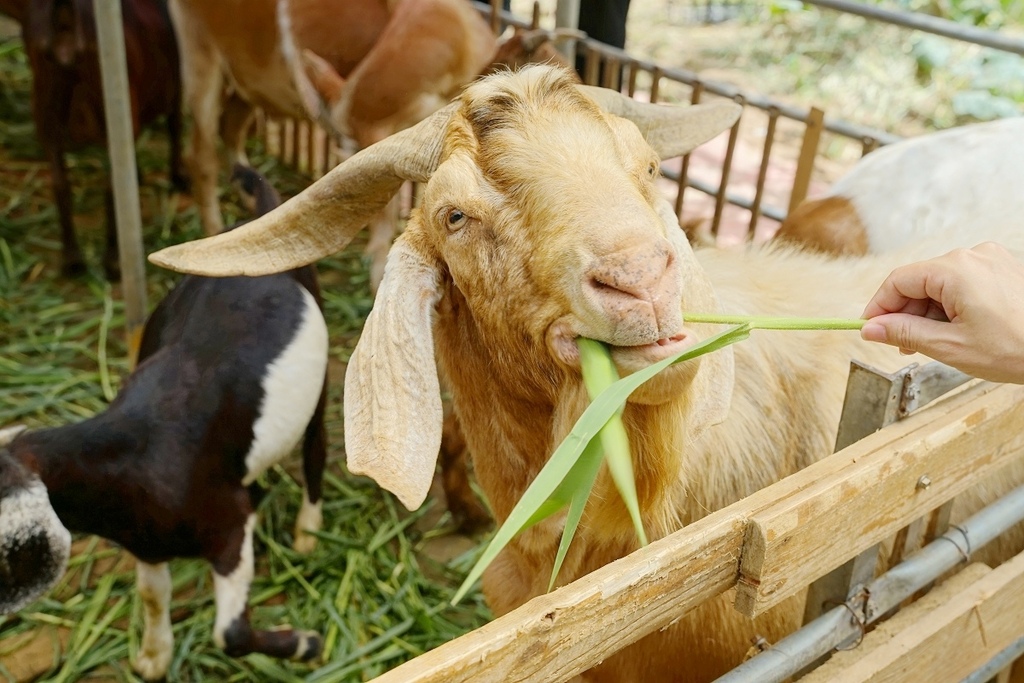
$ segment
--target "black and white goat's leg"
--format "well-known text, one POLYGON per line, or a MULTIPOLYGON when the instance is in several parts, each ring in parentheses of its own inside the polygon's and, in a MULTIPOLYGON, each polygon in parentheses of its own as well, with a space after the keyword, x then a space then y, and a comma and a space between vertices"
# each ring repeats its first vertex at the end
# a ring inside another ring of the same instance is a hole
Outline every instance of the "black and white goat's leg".
POLYGON ((140 651, 133 667, 144 680, 159 680, 165 677, 171 660, 173 649, 173 636, 169 611, 172 594, 172 584, 168 564, 164 563, 153 565, 138 561, 136 568, 137 589, 143 605, 144 621, 144 629, 140 651))
POLYGON ((67 69, 57 68, 50 79, 38 79, 34 85, 34 106, 37 117, 38 132, 51 172, 51 183, 58 214, 62 246, 62 272, 69 277, 83 274, 86 269, 80 246, 73 226, 72 196, 65 159, 64 145, 70 120, 71 97, 74 85, 74 77, 67 69))
POLYGON ((307 532, 316 532, 322 528, 322 483, 327 454, 326 450, 326 431, 324 419, 327 397, 327 382, 325 378, 320 398, 313 415, 306 429, 303 445, 304 495, 301 508, 296 519, 293 548, 299 553, 309 553, 316 547, 317 537, 307 532))
POLYGON ((238 529, 223 556, 213 563, 216 612, 214 631, 214 642, 230 656, 240 656, 255 652, 274 657, 302 660, 310 660, 319 656, 322 646, 321 637, 316 633, 284 627, 274 630, 252 630, 248 614, 248 597, 254 574, 253 532, 256 520, 256 513, 250 513, 242 529, 238 529))

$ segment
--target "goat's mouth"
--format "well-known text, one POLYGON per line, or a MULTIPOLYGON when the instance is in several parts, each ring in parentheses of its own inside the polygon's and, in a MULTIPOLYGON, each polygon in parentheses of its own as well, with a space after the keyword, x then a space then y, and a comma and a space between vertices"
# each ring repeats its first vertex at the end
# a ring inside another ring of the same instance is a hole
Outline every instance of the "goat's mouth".
MULTIPOLYGON (((609 345, 612 358, 621 375, 625 376, 679 353, 696 344, 699 340, 698 335, 690 329, 684 328, 674 334, 657 338, 649 343, 636 345, 616 345, 613 340, 603 339, 597 336, 591 337, 609 345)), ((590 336, 575 330, 574 326, 560 322, 553 325, 548 334, 548 341, 557 358, 570 367, 579 368, 579 353, 575 340, 582 336, 590 336)))
POLYGON ((631 346, 611 346, 612 357, 621 374, 630 374, 681 352, 695 345, 698 341, 697 334, 685 328, 679 332, 671 336, 660 338, 651 343, 631 346))

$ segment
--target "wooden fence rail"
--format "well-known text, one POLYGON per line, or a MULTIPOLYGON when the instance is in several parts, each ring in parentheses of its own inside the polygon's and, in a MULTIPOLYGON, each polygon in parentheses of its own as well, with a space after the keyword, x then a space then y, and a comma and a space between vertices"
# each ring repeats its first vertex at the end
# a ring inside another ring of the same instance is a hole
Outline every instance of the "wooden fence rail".
MULTIPOLYGON (((1024 399, 1023 386, 973 382, 961 391, 793 475, 550 594, 539 597, 491 623, 374 679, 374 683, 538 682, 557 683, 593 667, 622 648, 667 625, 705 601, 736 587, 739 610, 754 614, 803 589, 807 584, 999 469, 1024 459, 1024 415, 1018 407, 1024 399), (932 482, 924 488, 917 484, 925 474, 932 482)), ((996 589, 1009 590, 1017 580, 1014 573, 996 589)))

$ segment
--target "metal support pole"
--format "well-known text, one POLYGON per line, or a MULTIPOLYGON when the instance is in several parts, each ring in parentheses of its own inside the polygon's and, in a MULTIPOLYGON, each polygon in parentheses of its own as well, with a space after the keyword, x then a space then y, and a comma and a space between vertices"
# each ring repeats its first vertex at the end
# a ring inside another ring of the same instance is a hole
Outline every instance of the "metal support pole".
POLYGON ((126 331, 130 362, 134 366, 147 309, 144 253, 142 238, 133 127, 120 0, 94 0, 95 12, 112 184, 114 198, 121 278, 121 289, 125 307, 126 331))
MULTIPOLYGON (((575 30, 578 29, 579 13, 579 0, 557 0, 555 15, 555 24, 556 28, 563 28, 575 30)), ((557 47, 569 64, 575 63, 575 40, 561 42, 561 46, 557 47)))

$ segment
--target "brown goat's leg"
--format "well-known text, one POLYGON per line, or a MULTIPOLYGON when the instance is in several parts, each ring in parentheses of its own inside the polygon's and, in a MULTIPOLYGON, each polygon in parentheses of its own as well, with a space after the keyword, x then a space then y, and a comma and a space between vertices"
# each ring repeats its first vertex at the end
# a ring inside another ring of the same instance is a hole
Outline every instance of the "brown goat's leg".
POLYGON ((388 253, 397 231, 400 209, 400 194, 396 194, 387 205, 371 221, 369 225, 370 236, 365 251, 370 260, 370 290, 375 296, 382 280, 388 253))
POLYGON ((253 630, 249 622, 248 609, 248 596, 254 573, 253 530, 257 517, 253 512, 248 518, 243 529, 237 530, 237 536, 222 557, 213 563, 216 612, 214 635, 215 643, 231 656, 240 656, 255 652, 274 657, 304 660, 311 660, 319 655, 322 647, 322 637, 313 632, 295 630, 288 627, 265 631, 253 630))
POLYGON ((325 381, 318 404, 306 429, 303 445, 304 494, 302 506, 296 520, 293 548, 300 553, 309 553, 315 548, 317 539, 309 531, 319 531, 322 527, 322 479, 327 456, 326 449, 326 434, 324 418, 327 396, 327 385, 325 381))
POLYGON ((72 198, 65 160, 65 151, 64 147, 70 120, 71 99, 75 83, 75 74, 63 68, 58 67, 48 71, 47 77, 33 79, 33 109, 38 137, 44 149, 51 171, 51 183, 57 208, 62 244, 62 270, 65 275, 76 276, 85 273, 85 264, 73 225, 72 198))
POLYGON ((176 192, 187 192, 190 187, 189 177, 186 171, 182 156, 182 142, 183 118, 179 92, 168 116, 166 121, 169 144, 169 173, 171 186, 176 192))
POLYGON ((103 264, 107 278, 112 282, 120 281, 121 273, 119 259, 119 250, 116 226, 116 215, 114 207, 114 199, 113 190, 108 176, 108 182, 105 194, 106 222, 106 240, 103 264))
POLYGON ((224 104, 220 128, 220 134, 226 148, 230 165, 240 164, 244 166, 250 166, 245 150, 245 144, 248 138, 248 133, 254 119, 255 109, 250 103, 236 93, 232 93, 224 104))
POLYGON ((178 40, 181 63, 181 72, 185 103, 193 119, 189 156, 193 194, 198 204, 202 226, 207 236, 223 231, 223 223, 218 200, 218 181, 219 163, 217 151, 217 135, 222 103, 224 80, 218 52, 206 33, 206 28, 197 22, 191 12, 181 10, 177 2, 171 1, 169 7, 178 40))
POLYGON ((152 565, 138 561, 136 569, 137 588, 143 604, 144 618, 144 629, 140 651, 133 667, 145 681, 159 680, 165 677, 172 657, 173 639, 169 609, 172 593, 171 577, 167 563, 152 565))

